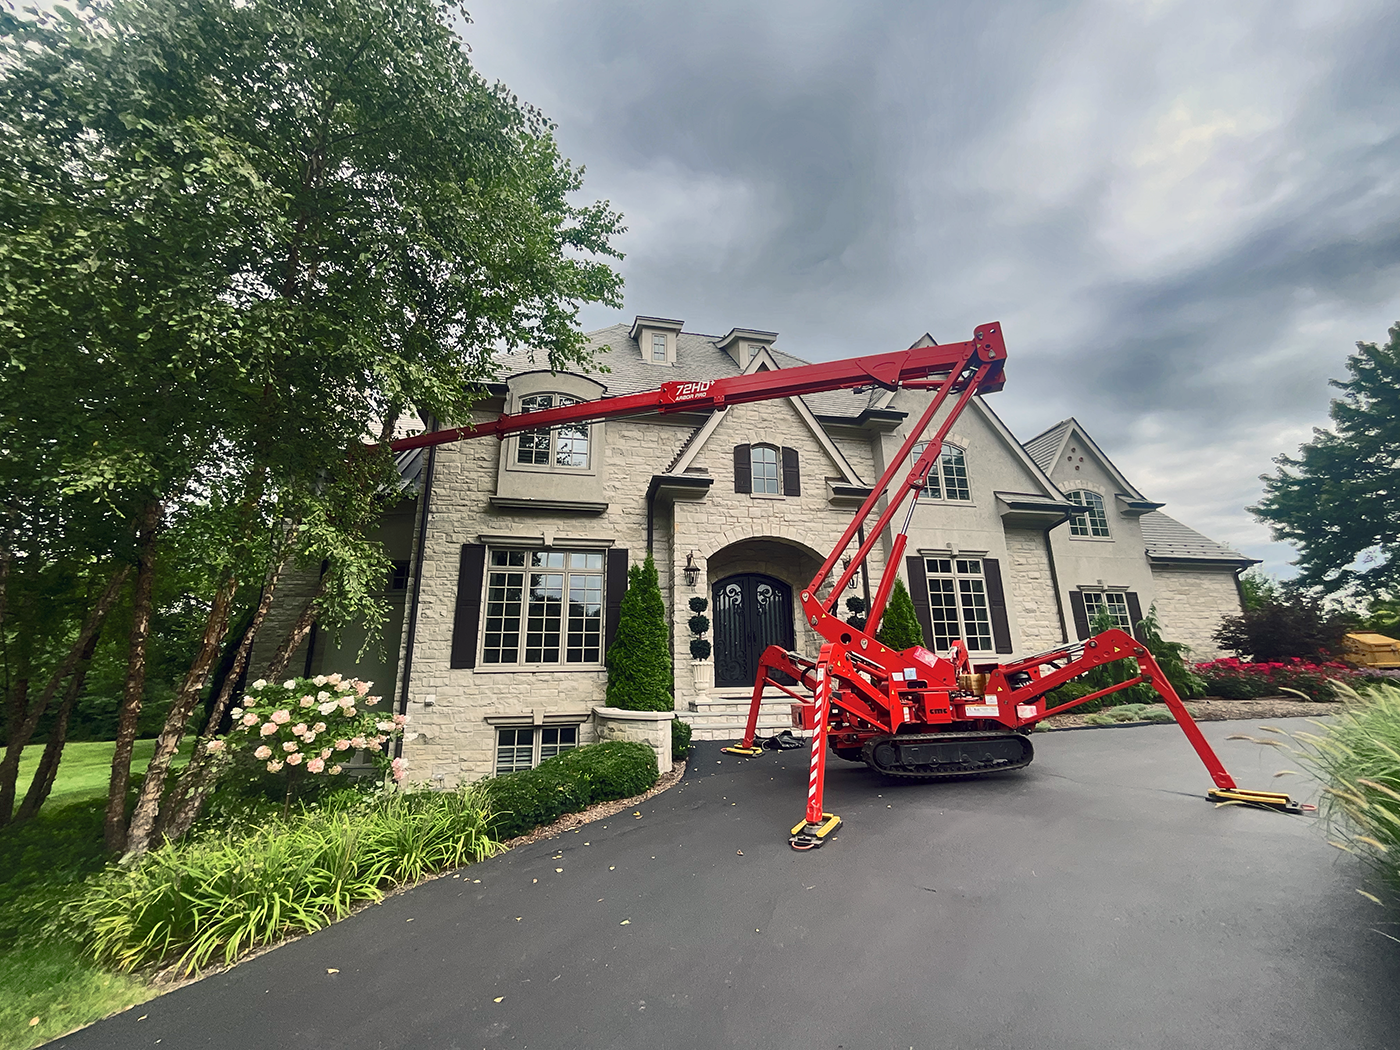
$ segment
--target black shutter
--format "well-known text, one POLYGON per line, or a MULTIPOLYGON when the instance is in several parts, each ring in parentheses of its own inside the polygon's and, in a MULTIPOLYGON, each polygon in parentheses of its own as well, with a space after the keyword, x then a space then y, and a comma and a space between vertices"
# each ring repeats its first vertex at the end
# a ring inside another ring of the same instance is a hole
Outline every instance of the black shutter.
POLYGON ((1089 637, 1090 631, 1084 598, 1082 593, 1076 590, 1069 593, 1072 615, 1078 639, 1083 640, 1089 637))
POLYGON ((604 652, 611 646, 617 631, 621 603, 628 586, 629 553, 627 549, 613 548, 607 552, 607 565, 604 634, 604 652))
POLYGON ((486 549, 482 544, 464 544, 461 550, 458 585, 450 655, 450 667, 455 669, 475 667, 486 549))
POLYGON ((1000 654, 1012 653, 1013 649, 1009 628, 1003 584, 998 560, 985 558, 982 561, 988 597, 995 651, 1000 654))
POLYGON ((735 445, 733 452, 734 461, 735 493, 752 493, 751 468, 751 447, 747 444, 735 445))
POLYGON ((1125 596, 1131 623, 1131 632, 1137 640, 1144 641, 1139 625, 1143 618, 1139 600, 1136 592, 1126 592, 1125 596))
MULTIPOLYGON (((909 591, 924 638, 924 647, 933 650, 933 634, 927 578, 923 558, 919 556, 906 556, 906 564, 909 591)), ((872 635, 880 626, 876 623, 871 630, 872 635)))
POLYGON ((800 496, 801 490, 798 450, 788 447, 782 447, 783 492, 784 496, 800 496))

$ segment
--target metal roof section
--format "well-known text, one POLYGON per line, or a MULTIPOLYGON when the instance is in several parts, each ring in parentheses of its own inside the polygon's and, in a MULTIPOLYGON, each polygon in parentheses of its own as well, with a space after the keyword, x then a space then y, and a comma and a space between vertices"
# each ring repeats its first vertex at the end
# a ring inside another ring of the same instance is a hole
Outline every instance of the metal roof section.
POLYGON ((1230 564, 1240 568, 1259 563, 1259 559, 1253 559, 1210 539, 1158 510, 1153 510, 1141 515, 1140 521, 1146 552, 1150 560, 1157 562, 1174 562, 1230 564))
POLYGON ((402 495, 415 497, 422 491, 422 475, 425 462, 426 448, 420 447, 403 451, 395 454, 395 465, 399 475, 398 490, 402 495))

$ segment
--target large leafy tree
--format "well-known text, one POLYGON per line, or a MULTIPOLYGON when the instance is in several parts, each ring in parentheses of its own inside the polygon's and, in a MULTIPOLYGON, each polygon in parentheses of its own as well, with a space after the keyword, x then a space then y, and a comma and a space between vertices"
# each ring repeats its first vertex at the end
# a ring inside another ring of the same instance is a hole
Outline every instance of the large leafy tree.
POLYGON ((604 261, 620 221, 607 204, 574 204, 582 174, 559 155, 548 120, 475 72, 448 21, 455 12, 423 0, 96 0, 52 17, 0 9, 0 429, 5 447, 27 450, 5 477, 5 551, 33 552, 45 523, 76 527, 82 517, 54 510, 59 497, 102 511, 73 547, 86 550, 101 579, 131 580, 128 668, 112 780, 108 844, 142 850, 155 830, 166 770, 245 594, 265 613, 283 565, 298 555, 331 562, 326 606, 364 614, 384 557, 363 539, 369 514, 345 512, 347 498, 369 508, 391 479, 383 439, 407 407, 449 420, 466 412, 498 349, 528 345, 562 368, 584 355, 576 314, 584 301, 617 303, 621 280, 604 261), (142 696, 155 576, 169 547, 199 563, 205 620, 128 829, 122 810, 130 748, 142 696), (346 454, 378 434, 379 452, 346 454))
POLYGON ((1343 394, 1331 403, 1332 428, 1318 429, 1296 457, 1278 456, 1276 473, 1263 476, 1266 496, 1250 511, 1272 527, 1274 538, 1294 544, 1299 549, 1297 584, 1304 588, 1376 598, 1394 596, 1400 588, 1400 326, 1391 327, 1387 344, 1361 343, 1347 361, 1348 379, 1331 381, 1343 394))

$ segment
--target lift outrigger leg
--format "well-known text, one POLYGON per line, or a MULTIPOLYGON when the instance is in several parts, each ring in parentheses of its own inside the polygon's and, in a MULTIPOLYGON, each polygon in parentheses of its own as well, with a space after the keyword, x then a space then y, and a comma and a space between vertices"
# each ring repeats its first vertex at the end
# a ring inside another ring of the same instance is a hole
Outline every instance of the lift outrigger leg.
POLYGON ((824 780, 831 699, 832 665, 845 664, 845 649, 838 643, 828 643, 822 646, 816 667, 814 727, 811 746, 807 803, 804 821, 793 827, 789 841, 794 850, 804 851, 819 848, 841 823, 841 817, 823 811, 824 780))

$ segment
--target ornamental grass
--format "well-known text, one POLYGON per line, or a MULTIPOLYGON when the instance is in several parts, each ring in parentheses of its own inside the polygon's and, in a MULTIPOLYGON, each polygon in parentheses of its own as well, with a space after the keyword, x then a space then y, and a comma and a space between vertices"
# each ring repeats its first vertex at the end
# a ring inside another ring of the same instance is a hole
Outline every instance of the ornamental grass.
POLYGON ((94 881, 78 906, 79 920, 91 931, 90 950, 98 960, 126 972, 149 966, 171 965, 187 975, 214 963, 230 964, 242 953, 295 935, 315 931, 349 914, 357 905, 380 901, 388 889, 490 856, 497 847, 486 831, 490 813, 482 790, 471 787, 446 792, 396 792, 338 812, 309 810, 247 834, 196 837, 154 849, 130 870, 114 868, 94 881))

